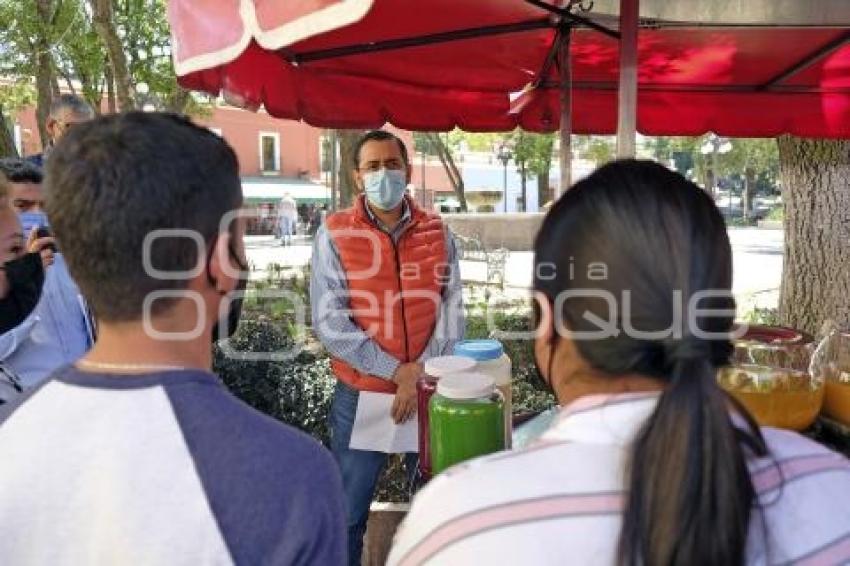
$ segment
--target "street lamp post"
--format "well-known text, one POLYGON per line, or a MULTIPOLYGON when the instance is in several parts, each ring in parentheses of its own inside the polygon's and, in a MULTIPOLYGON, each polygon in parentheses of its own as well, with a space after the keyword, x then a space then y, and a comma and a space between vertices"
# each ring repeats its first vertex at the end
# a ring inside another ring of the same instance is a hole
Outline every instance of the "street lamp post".
MULTIPOLYGON (((711 132, 705 140, 700 148, 700 152, 704 155, 711 155, 712 186, 708 188, 714 199, 717 194, 719 186, 718 180, 717 161, 718 155, 728 153, 732 148, 732 144, 728 139, 722 138, 711 132)), ((731 217, 731 189, 730 192, 730 200, 729 213, 731 217)))
POLYGON ((507 185, 507 166, 509 162, 513 157, 510 147, 506 143, 502 143, 499 147, 497 155, 498 160, 503 164, 503 188, 504 212, 507 213, 507 204, 508 200, 507 185))

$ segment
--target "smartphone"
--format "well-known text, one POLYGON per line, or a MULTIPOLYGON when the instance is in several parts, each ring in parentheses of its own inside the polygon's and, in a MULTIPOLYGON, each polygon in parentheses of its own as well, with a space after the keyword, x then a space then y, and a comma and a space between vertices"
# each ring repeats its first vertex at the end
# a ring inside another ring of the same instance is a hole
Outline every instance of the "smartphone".
MULTIPOLYGON (((37 229, 36 234, 37 238, 42 238, 51 237, 52 233, 50 229, 46 226, 42 226, 37 229)), ((57 252, 57 248, 55 244, 51 244, 46 247, 55 253, 57 252)))

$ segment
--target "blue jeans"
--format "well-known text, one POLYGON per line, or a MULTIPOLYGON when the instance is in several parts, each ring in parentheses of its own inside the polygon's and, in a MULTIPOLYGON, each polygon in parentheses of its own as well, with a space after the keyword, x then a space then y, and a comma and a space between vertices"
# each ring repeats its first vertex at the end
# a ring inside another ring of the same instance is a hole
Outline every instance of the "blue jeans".
MULTIPOLYGON (((330 415, 331 437, 331 450, 340 468, 345 494, 348 513, 348 539, 349 565, 360 565, 369 510, 379 477, 389 457, 386 453, 350 449, 349 446, 359 395, 358 391, 341 382, 337 382, 330 415)), ((408 477, 408 483, 412 482, 418 462, 418 454, 410 453, 405 455, 405 466, 408 477)))

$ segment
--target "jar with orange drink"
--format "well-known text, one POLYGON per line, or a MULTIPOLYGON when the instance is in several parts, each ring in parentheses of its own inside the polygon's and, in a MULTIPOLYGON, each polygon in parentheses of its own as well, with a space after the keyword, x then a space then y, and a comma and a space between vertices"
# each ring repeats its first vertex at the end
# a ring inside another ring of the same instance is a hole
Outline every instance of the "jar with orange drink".
POLYGON ((840 329, 833 324, 818 348, 818 355, 823 359, 822 363, 825 368, 826 380, 825 398, 823 409, 823 415, 846 427, 850 427, 850 332, 840 329))
POLYGON ((747 408, 759 425, 802 431, 814 423, 822 407, 825 389, 824 372, 811 364, 815 347, 811 337, 791 329, 776 327, 753 326, 742 338, 735 342, 735 349, 731 365, 720 370, 718 377, 720 385, 747 408))

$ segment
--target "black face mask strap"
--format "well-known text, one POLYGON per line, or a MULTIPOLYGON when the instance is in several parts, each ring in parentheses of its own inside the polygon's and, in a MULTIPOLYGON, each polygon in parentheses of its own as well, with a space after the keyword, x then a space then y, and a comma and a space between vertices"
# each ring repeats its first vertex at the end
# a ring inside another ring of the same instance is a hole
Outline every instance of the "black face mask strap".
MULTIPOLYGON (((206 269, 208 282, 211 286, 216 287, 217 283, 216 279, 212 276, 210 266, 216 247, 220 235, 215 235, 208 245, 208 251, 206 261, 206 269)), ((234 248, 232 238, 228 244, 228 251, 230 258, 234 260, 241 272, 242 271, 249 271, 249 265, 241 259, 234 248)))

